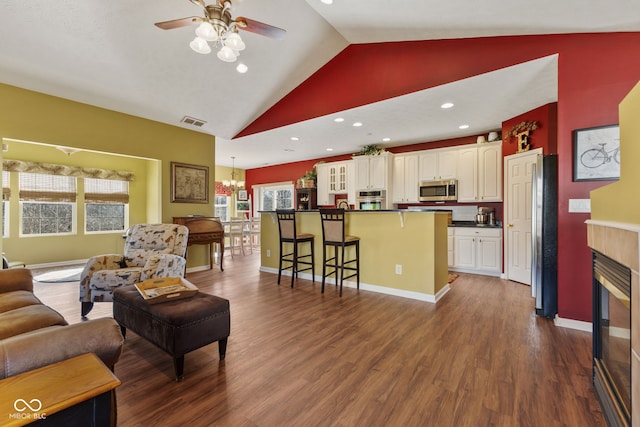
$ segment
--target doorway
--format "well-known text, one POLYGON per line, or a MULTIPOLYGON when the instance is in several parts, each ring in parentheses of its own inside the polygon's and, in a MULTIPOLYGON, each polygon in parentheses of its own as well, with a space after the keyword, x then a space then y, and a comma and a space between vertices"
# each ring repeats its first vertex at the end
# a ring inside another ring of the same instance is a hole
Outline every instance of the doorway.
POLYGON ((537 156, 542 154, 542 148, 508 156, 504 158, 505 174, 505 217, 504 221, 505 233, 505 275, 507 279, 531 286, 532 258, 532 204, 533 166, 536 162, 537 156))

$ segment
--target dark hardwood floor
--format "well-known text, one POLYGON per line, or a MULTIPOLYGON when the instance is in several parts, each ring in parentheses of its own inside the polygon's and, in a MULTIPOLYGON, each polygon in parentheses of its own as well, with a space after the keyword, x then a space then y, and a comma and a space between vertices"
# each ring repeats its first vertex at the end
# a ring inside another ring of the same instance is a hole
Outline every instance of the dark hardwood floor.
MULTIPOLYGON (((212 344, 186 355, 184 381, 174 382, 172 358, 130 331, 115 373, 122 382, 117 392, 119 426, 157 425, 162 426, 556 426, 585 427, 606 425, 591 386, 591 334, 555 327, 551 320, 536 317, 529 287, 495 278, 462 273, 438 305, 347 288, 341 299, 332 285, 322 296, 319 284, 299 279, 292 290, 287 281, 278 287, 275 275, 258 272, 259 254, 225 258, 225 272, 217 270, 187 274, 187 278, 204 291, 229 299, 231 304, 231 332, 225 361, 219 362, 217 344, 212 344)), ((36 283, 35 294, 60 312, 72 323, 80 321, 77 283, 36 283)), ((111 316, 111 303, 97 303, 89 318, 111 316)))

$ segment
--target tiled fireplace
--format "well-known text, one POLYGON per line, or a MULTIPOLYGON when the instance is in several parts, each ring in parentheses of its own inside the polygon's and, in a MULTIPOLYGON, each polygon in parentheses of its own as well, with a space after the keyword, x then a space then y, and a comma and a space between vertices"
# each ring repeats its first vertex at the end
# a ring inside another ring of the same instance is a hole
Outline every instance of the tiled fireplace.
POLYGON ((640 278, 639 272, 640 260, 640 226, 635 225, 593 220, 588 220, 588 244, 594 252, 594 386, 610 426, 636 425, 640 426, 640 405, 632 405, 633 399, 638 400, 640 393, 640 278))

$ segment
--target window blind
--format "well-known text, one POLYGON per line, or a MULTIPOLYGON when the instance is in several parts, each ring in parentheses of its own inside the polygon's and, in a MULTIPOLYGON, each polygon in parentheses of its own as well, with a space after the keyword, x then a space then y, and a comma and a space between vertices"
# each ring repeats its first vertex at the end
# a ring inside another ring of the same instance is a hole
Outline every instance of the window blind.
POLYGON ((84 193, 85 203, 125 204, 129 203, 129 187, 127 181, 120 181, 105 179, 84 178, 85 195, 84 193))
POLYGON ((71 176, 52 175, 36 173, 19 173, 19 197, 21 201, 44 202, 76 202, 76 178, 71 176))
POLYGON ((7 171, 2 170, 2 200, 7 202, 10 198, 10 173, 7 171))

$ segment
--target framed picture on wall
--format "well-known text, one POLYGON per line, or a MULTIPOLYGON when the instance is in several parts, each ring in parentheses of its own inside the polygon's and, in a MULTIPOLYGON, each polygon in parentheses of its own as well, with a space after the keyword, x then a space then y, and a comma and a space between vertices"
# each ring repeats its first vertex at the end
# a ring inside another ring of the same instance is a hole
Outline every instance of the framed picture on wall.
POLYGON ((209 199, 209 189, 208 178, 209 170, 207 166, 202 166, 171 162, 171 202, 182 203, 208 203, 209 199))
POLYGON ((574 150, 574 171, 573 180, 578 181, 601 180, 616 180, 620 178, 620 138, 619 125, 610 125, 606 126, 574 130, 573 134, 574 150))
POLYGON ((236 204, 236 215, 238 215, 241 213, 250 213, 251 207, 249 202, 247 201, 237 201, 236 204))
POLYGON ((243 201, 247 201, 248 199, 248 194, 247 190, 238 190, 238 200, 243 201))

